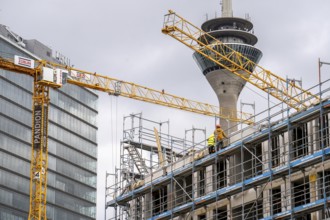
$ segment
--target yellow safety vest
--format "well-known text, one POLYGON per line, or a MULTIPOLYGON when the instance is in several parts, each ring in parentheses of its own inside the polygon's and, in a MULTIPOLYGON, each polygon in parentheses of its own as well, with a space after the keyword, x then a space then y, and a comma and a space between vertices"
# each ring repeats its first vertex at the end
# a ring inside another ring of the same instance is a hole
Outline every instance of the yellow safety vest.
POLYGON ((207 140, 208 142, 208 146, 214 146, 216 143, 215 136, 217 136, 217 142, 218 142, 224 139, 224 137, 227 137, 223 130, 221 129, 217 129, 219 130, 215 130, 215 132, 211 134, 207 140))
POLYGON ((214 133, 212 133, 207 140, 208 142, 208 146, 214 146, 215 144, 215 140, 214 133))

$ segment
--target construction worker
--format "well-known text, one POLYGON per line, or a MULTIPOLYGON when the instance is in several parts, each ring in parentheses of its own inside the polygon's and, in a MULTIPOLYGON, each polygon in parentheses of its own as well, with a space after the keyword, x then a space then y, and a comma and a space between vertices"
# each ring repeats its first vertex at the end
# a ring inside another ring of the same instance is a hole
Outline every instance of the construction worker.
POLYGON ((224 133, 223 129, 222 129, 220 124, 217 124, 216 127, 215 131, 211 134, 207 140, 208 140, 208 144, 209 154, 214 153, 216 148, 218 152, 218 150, 223 148, 224 147, 224 143, 223 142, 224 138, 228 138, 226 134, 224 133))

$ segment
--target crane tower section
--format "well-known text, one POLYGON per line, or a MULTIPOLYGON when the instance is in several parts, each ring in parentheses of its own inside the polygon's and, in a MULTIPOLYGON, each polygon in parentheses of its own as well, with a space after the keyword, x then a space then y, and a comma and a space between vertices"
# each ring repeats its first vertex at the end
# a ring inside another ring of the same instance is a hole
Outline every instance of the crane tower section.
MULTIPOLYGON (((208 20, 202 24, 201 29, 208 34, 208 35, 202 35, 197 39, 207 44, 212 44, 212 39, 209 39, 209 35, 222 42, 224 44, 230 48, 240 53, 245 57, 257 64, 262 56, 262 52, 254 46, 258 40, 253 31, 253 25, 249 20, 237 17, 233 17, 232 6, 231 0, 224 0, 222 3, 222 17, 220 17, 208 20)), ((206 58, 201 54, 195 51, 193 57, 218 97, 219 102, 221 107, 226 107, 237 110, 237 101, 241 91, 247 81, 235 75, 230 73, 231 72, 212 61, 206 58)), ((231 131, 237 130, 235 122, 228 123, 222 119, 220 120, 224 127, 231 127, 231 131)), ((224 55, 229 52, 218 47, 218 52, 224 55)), ((243 70, 239 70, 240 74, 245 74, 248 78, 248 74, 243 70)), ((225 60, 222 60, 224 65, 228 66, 225 60)), ((249 69, 252 73, 254 69, 249 69)), ((246 68, 254 68, 250 66, 246 68)))

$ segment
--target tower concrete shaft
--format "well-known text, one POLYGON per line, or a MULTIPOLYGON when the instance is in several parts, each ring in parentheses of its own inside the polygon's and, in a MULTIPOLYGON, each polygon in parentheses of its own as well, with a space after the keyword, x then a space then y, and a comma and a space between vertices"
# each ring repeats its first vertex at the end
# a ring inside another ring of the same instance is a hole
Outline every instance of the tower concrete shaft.
MULTIPOLYGON (((237 51, 255 63, 258 63, 262 56, 262 52, 253 46, 259 41, 253 32, 253 24, 248 20, 236 17, 232 17, 232 4, 231 0, 223 0, 222 5, 222 17, 212 19, 205 22, 201 25, 202 30, 220 41, 227 46, 237 51)), ((237 108, 237 101, 240 94, 246 83, 246 81, 228 71, 196 52, 192 55, 218 97, 219 105, 223 108, 230 108, 236 112, 237 108)), ((230 133, 237 130, 237 123, 228 121, 223 119, 219 119, 222 127, 230 133)), ((230 51, 228 51, 218 51, 224 55, 230 51)), ((246 74, 243 70, 241 74, 246 74)), ((202 35, 199 39, 203 39, 202 35)), ((231 117, 238 117, 236 115, 231 117)))

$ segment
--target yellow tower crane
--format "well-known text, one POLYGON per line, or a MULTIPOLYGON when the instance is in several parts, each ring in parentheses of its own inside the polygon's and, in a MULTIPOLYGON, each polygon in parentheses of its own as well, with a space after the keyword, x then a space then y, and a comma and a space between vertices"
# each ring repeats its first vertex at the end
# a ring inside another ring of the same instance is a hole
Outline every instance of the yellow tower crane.
POLYGON ((228 70, 234 74, 262 90, 267 92, 271 95, 294 109, 299 110, 306 108, 312 104, 320 102, 319 97, 303 89, 293 82, 288 83, 286 80, 266 69, 260 66, 233 49, 191 23, 171 10, 169 10, 169 13, 165 15, 163 28, 161 32, 172 37, 223 68, 228 70), (241 74, 243 70, 247 74, 241 74))
POLYGON ((50 101, 49 94, 51 88, 56 89, 62 87, 63 83, 67 83, 108 93, 117 96, 122 96, 138 100, 165 106, 205 115, 209 116, 224 117, 230 120, 250 124, 252 120, 251 114, 241 112, 223 115, 222 111, 228 112, 228 109, 219 109, 219 107, 186 99, 178 96, 168 94, 163 91, 159 91, 142 86, 136 84, 81 70, 71 67, 45 61, 37 61, 22 57, 16 56, 14 60, 6 59, 0 57, 0 68, 11 71, 28 75, 34 77, 34 84, 32 114, 32 141, 30 179, 30 201, 29 220, 46 220, 47 177, 48 161, 48 113, 50 101), (238 119, 235 115, 239 115, 238 119))

